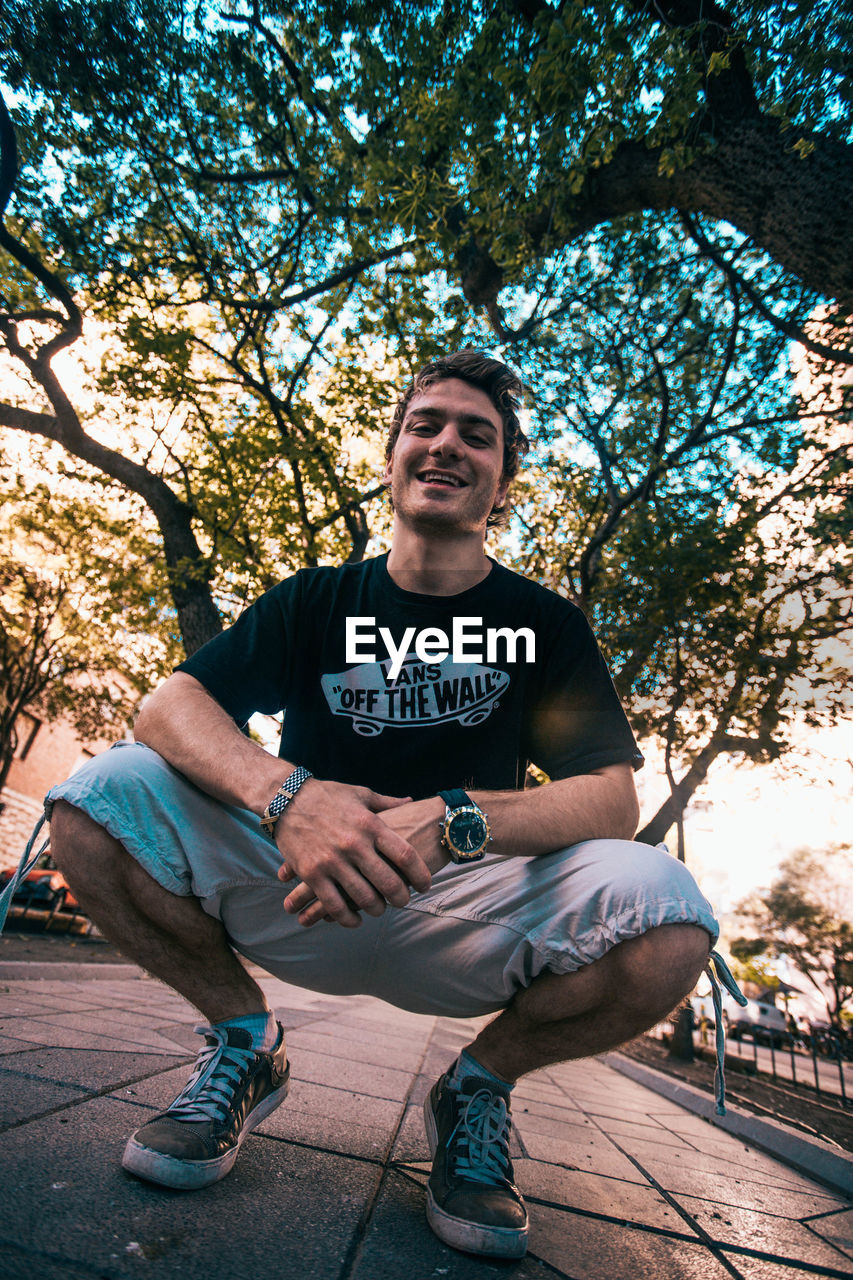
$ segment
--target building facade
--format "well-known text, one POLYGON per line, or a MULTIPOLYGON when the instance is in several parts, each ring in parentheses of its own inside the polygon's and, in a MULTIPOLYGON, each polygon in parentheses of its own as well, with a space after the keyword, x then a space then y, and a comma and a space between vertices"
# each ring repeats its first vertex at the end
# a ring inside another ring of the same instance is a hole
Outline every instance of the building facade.
POLYGON ((62 719, 48 722, 29 712, 24 712, 16 724, 18 743, 5 785, 0 793, 0 870, 16 866, 43 808, 43 797, 51 786, 64 779, 89 758, 112 745, 112 740, 84 740, 70 722, 62 719))

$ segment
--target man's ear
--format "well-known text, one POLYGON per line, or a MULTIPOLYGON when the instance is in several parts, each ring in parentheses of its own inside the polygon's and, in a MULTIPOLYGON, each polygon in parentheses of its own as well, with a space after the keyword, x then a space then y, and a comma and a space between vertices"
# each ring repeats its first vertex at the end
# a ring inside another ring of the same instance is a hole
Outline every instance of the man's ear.
POLYGON ((392 478, 393 452, 391 457, 387 459, 385 470, 381 478, 380 483, 385 486, 390 486, 392 478))
POLYGON ((493 506, 499 507, 503 505, 511 484, 511 479, 505 478, 500 483, 497 490, 493 506))

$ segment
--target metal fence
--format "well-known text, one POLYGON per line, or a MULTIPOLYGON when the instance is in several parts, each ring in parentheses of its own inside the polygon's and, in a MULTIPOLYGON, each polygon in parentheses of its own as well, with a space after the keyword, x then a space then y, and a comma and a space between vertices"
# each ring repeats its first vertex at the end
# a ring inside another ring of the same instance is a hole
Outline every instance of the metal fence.
POLYGON ((764 1042, 746 1033, 737 1038, 727 1036, 727 1056, 751 1064, 754 1072, 768 1075, 775 1081, 796 1087, 800 1085, 813 1089, 818 1097, 826 1095, 827 1099, 849 1106, 853 1101, 849 1096, 853 1068, 845 1057, 843 1043, 840 1038, 811 1036, 808 1043, 795 1043, 789 1039, 787 1045, 777 1045, 771 1037, 764 1042))
MULTIPOLYGON (((844 1107, 853 1107, 853 1063, 850 1059, 850 1042, 830 1033, 817 1034, 797 1043, 788 1038, 784 1045, 776 1044, 771 1037, 756 1037, 747 1032, 736 1036, 729 1034, 726 1039, 726 1062, 736 1062, 750 1074, 763 1075, 782 1085, 813 1090, 816 1096, 827 1102, 844 1107)), ((703 1031, 697 1028, 693 1036, 695 1048, 713 1052, 713 1029, 703 1031)), ((668 1021, 655 1027, 647 1034, 658 1040, 670 1039, 674 1031, 674 1024, 668 1021)))

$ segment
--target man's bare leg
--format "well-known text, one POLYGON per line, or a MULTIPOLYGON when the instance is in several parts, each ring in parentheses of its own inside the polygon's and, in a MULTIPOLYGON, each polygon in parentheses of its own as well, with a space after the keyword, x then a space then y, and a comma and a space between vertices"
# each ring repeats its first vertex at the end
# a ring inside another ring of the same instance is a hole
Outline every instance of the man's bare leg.
POLYGON ((104 935, 126 955, 187 999, 212 1023, 252 1013, 268 1012, 266 997, 231 950, 222 923, 207 915, 196 898, 176 896, 159 885, 123 847, 79 808, 57 800, 51 816, 51 853, 81 904, 104 935))
MULTIPOLYGON (((270 1015, 265 996, 231 950, 222 923, 206 915, 197 899, 171 894, 150 877, 124 847, 77 807, 57 801, 51 816, 51 847, 56 860, 81 903, 105 935, 125 953, 192 1003, 213 1024, 254 1014, 270 1015)), ((177 1190, 205 1187, 227 1175, 236 1160, 242 1139, 286 1099, 289 1077, 283 1036, 272 1050, 254 1050, 253 1031, 239 1024, 205 1031, 206 1044, 184 1089, 166 1110, 145 1122, 128 1140, 122 1160, 123 1168, 139 1177, 177 1190)))
MULTIPOLYGON (((709 934, 693 925, 667 925, 614 947, 599 960, 571 974, 542 973, 467 1047, 472 1058, 495 1077, 508 1083, 537 1068, 615 1047, 663 1018, 691 987, 708 959, 709 934)), ((432 1088, 424 1106, 426 1130, 434 1162, 427 1189, 427 1220, 438 1236, 452 1246, 491 1256, 522 1257, 527 1247, 527 1214, 521 1194, 513 1183, 509 1151, 509 1095, 496 1083, 490 1082, 461 1060, 451 1076, 443 1076, 432 1088)))
POLYGON ((619 944, 595 962, 571 974, 541 973, 526 990, 519 992, 508 1007, 467 1046, 471 1055, 492 1073, 511 1084, 521 1076, 546 1065, 603 1052, 629 1040, 663 1019, 695 984, 708 959, 710 940, 706 929, 688 923, 659 926, 638 937, 619 944))
MULTIPOLYGON (((549 1064, 594 1054, 621 1044, 665 1016, 695 982, 709 955, 709 934, 693 925, 666 925, 616 946, 600 959, 571 974, 541 973, 468 1047, 469 1055, 492 1075, 511 1084, 521 1076, 549 1064)), ((522 1257, 527 1247, 527 1214, 521 1194, 514 1185, 509 1150, 509 1096, 497 1083, 489 1082, 461 1060, 452 1076, 443 1076, 433 1087, 424 1105, 427 1136, 434 1161, 427 1188, 427 1220, 438 1236, 452 1246, 491 1256, 522 1257)))

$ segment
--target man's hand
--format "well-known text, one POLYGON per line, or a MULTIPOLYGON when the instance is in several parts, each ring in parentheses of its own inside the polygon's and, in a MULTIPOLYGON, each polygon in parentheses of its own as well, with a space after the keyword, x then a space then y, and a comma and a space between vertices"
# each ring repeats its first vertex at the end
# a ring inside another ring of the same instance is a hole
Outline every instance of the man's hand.
POLYGON ((285 911, 298 915, 300 924, 310 925, 327 918, 347 927, 357 927, 361 922, 359 910, 378 917, 388 904, 401 907, 409 901, 409 885, 422 892, 432 883, 429 868, 414 846, 379 814, 391 816, 391 811, 412 803, 410 798, 385 796, 362 787, 311 778, 301 788, 276 825, 274 836, 284 862, 277 874, 282 883, 298 877, 301 882, 284 901, 285 911))
MULTIPOLYGON (((440 843, 439 824, 446 807, 439 795, 416 801, 381 796, 366 789, 313 780, 303 786, 275 829, 285 865, 277 873, 283 882, 299 877, 303 882, 291 891, 284 904, 306 927, 328 918, 349 925, 359 924, 358 909, 379 915, 387 903, 400 907, 408 901, 408 883, 421 892, 429 887, 429 873, 447 864, 449 856, 440 843), (362 858, 366 849, 372 852, 368 864, 379 877, 366 873, 362 858), (326 905, 331 899, 317 887, 331 882, 333 910, 326 905), (319 864, 319 874, 304 856, 307 850, 319 864), (344 811, 336 797, 345 792, 348 808, 344 811), (322 850, 329 851, 330 861, 324 874, 322 850), (304 793, 311 795, 311 806, 299 806, 304 793), (401 848, 407 851, 408 864, 393 852, 401 848), (382 833, 379 844, 371 837, 371 831, 382 833), (361 896, 350 893, 350 884, 356 884, 361 896), (393 887, 398 896, 391 896, 383 886, 393 887), (336 873, 345 862, 346 876, 336 873)), ((470 797, 487 813, 495 835, 488 852, 504 856, 536 857, 590 839, 632 839, 639 813, 630 763, 618 763, 526 791, 474 791, 470 797)))

